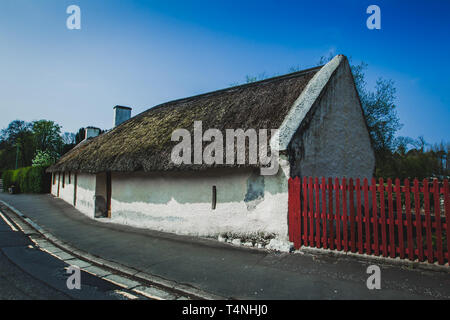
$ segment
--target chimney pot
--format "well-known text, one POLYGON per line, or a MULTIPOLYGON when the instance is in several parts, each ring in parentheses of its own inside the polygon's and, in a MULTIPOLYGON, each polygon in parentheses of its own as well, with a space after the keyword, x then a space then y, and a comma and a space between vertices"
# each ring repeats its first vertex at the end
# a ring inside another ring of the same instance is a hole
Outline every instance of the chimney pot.
POLYGON ((100 129, 96 127, 89 126, 85 128, 85 140, 96 137, 100 134, 100 129))
POLYGON ((113 109, 114 109, 114 127, 115 127, 126 121, 131 118, 131 112, 132 108, 129 107, 116 105, 113 109))

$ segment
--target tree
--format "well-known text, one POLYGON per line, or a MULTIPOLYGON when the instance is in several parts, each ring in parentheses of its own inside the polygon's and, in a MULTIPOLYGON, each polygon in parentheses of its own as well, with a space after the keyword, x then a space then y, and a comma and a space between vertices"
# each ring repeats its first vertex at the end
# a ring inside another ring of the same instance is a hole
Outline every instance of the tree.
POLYGON ((380 77, 376 83, 375 90, 371 91, 367 89, 364 70, 367 68, 367 64, 363 62, 360 64, 352 67, 352 72, 365 116, 375 153, 379 161, 385 160, 385 157, 395 149, 395 134, 402 126, 396 111, 395 98, 396 89, 392 80, 387 80, 380 77))
POLYGON ((75 137, 75 143, 77 144, 84 140, 85 138, 85 128, 80 128, 76 134, 75 137))
POLYGON ((75 137, 75 144, 77 144, 84 140, 85 138, 85 128, 80 128, 76 134, 75 137))
POLYGON ((10 123, 6 129, 1 130, 1 132, 0 137, 2 141, 6 141, 12 145, 16 144, 17 139, 21 139, 19 138, 22 137, 25 132, 29 132, 31 130, 32 124, 21 120, 15 120, 11 122, 10 123))
POLYGON ((15 168, 17 163, 17 167, 31 165, 31 161, 34 155, 35 149, 35 145, 33 139, 32 124, 21 120, 15 120, 10 123, 6 129, 1 130, 0 139, 1 143, 0 145, 1 155, 0 162, 3 169, 11 169, 15 168))
POLYGON ((84 128, 80 129, 77 135, 73 133, 67 132, 61 133, 61 126, 50 120, 41 120, 30 123, 20 120, 14 120, 4 129, 0 131, 0 171, 15 169, 17 162, 17 167, 25 167, 37 164, 54 163, 59 157, 73 148, 77 139, 84 139, 84 128))
POLYGON ((414 139, 407 137, 397 137, 395 140, 396 150, 390 156, 388 161, 384 162, 381 166, 377 168, 377 176, 400 178, 402 180, 406 178, 413 179, 418 178, 419 180, 432 177, 441 179, 448 178, 450 174, 447 165, 447 160, 450 144, 442 142, 431 146, 421 137, 414 139))
POLYGON ((16 153, 16 147, 10 144, 5 141, 0 141, 0 172, 11 169, 15 169, 16 153))
POLYGON ((32 125, 32 129, 36 144, 36 149, 43 151, 48 151, 52 153, 60 154, 62 149, 63 144, 63 140, 61 136, 61 126, 49 120, 41 120, 37 121, 34 121, 32 125))
POLYGON ((380 78, 376 83, 375 92, 369 92, 362 96, 361 101, 372 140, 375 151, 379 156, 383 156, 394 150, 395 134, 402 126, 400 123, 396 110, 395 99, 395 89, 393 81, 380 78))

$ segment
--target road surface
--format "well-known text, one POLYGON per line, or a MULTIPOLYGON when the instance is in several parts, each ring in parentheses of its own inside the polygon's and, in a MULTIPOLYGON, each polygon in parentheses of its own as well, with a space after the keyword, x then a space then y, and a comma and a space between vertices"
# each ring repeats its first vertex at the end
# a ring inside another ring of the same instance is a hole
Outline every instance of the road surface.
POLYGON ((234 246, 213 240, 187 236, 183 236, 103 222, 89 218, 64 201, 48 195, 33 195, 25 194, 11 195, 0 192, 0 199, 7 202, 54 236, 80 250, 99 257, 148 274, 180 284, 187 285, 223 297, 235 299, 389 299, 450 299, 450 277, 448 271, 427 270, 366 259, 364 256, 358 257, 337 256, 329 254, 283 253, 234 246), (381 270, 381 290, 369 290, 366 284, 368 277, 367 268, 375 263, 381 270))
POLYGON ((40 300, 95 299, 116 299, 142 298, 135 294, 131 294, 118 286, 85 272, 81 272, 81 289, 68 289, 66 283, 69 276, 66 269, 69 265, 49 254, 37 248, 31 240, 24 234, 4 215, 0 213, 0 300, 40 300))

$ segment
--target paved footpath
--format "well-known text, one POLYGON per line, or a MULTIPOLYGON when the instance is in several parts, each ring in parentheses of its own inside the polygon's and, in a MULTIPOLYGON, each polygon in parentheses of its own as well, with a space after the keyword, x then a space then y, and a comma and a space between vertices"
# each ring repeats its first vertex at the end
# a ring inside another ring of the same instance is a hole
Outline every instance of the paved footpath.
POLYGON ((450 273, 445 271, 425 270, 344 256, 271 252, 264 250, 234 246, 213 240, 171 234, 96 221, 85 216, 70 205, 49 195, 11 195, 0 192, 0 199, 11 205, 58 238, 85 252, 169 280, 227 298, 242 299, 450 299, 450 273), (368 265, 377 264, 381 269, 381 290, 369 290, 366 285, 368 265))

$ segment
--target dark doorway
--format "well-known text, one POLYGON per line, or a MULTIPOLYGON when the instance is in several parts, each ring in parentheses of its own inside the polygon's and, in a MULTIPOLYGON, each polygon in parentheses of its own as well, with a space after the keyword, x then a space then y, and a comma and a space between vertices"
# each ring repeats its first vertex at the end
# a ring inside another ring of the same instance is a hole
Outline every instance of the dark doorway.
POLYGON ((111 172, 107 172, 106 176, 106 180, 107 188, 106 186, 107 200, 106 204, 107 208, 107 217, 110 218, 111 218, 111 196, 112 191, 111 180, 111 172))
POLYGON ((110 189, 108 186, 108 173, 97 173, 96 176, 95 199, 95 217, 97 218, 104 217, 108 217, 109 206, 108 203, 108 194, 110 189))
POLYGON ((61 196, 60 195, 60 185, 61 175, 59 171, 58 176, 58 180, 57 193, 57 197, 61 196))
POLYGON ((77 173, 74 173, 74 195, 73 204, 76 208, 77 194, 77 173))

